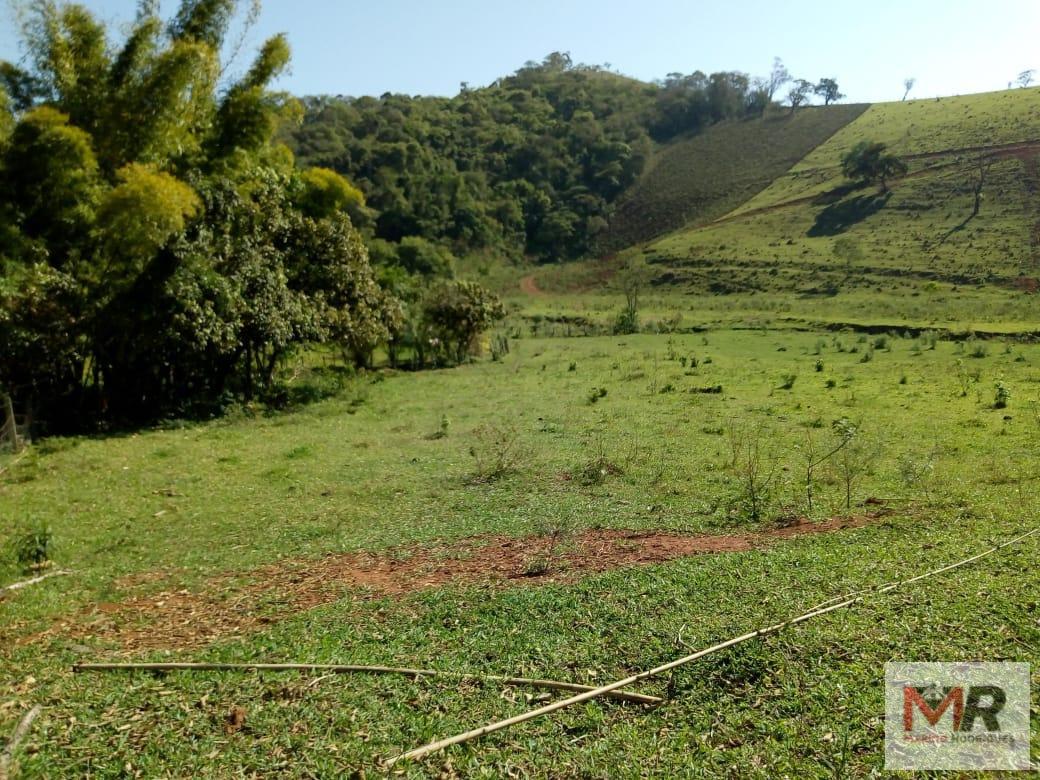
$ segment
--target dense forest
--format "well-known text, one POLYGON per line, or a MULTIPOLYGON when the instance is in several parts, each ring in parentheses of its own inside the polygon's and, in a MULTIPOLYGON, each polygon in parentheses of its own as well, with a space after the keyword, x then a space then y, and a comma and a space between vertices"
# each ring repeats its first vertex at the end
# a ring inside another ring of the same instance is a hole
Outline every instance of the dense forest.
POLYGON ((526 255, 550 262, 585 255, 607 226, 614 200, 639 176, 654 144, 727 120, 761 115, 773 102, 777 89, 791 78, 778 60, 768 78, 752 79, 738 72, 671 74, 659 83, 644 83, 596 66, 574 64, 567 54, 553 53, 539 63, 529 62, 513 75, 480 89, 463 88, 453 99, 385 94, 378 98, 308 98, 302 124, 284 133, 301 164, 333 169, 361 188, 370 210, 369 232, 377 239, 395 244, 414 236, 442 243, 456 253, 487 249, 511 256, 526 255))
MULTIPOLYGON (((50 432, 219 410, 231 400, 261 397, 272 389, 279 364, 299 345, 326 342, 337 345, 349 363, 366 365, 380 347, 396 359, 402 346, 414 345, 420 362, 459 360, 469 340, 501 314, 499 302, 475 285, 446 278, 422 284, 395 277, 403 297, 378 282, 363 239, 349 215, 364 216, 359 192, 332 171, 300 169, 287 147, 275 141, 278 128, 302 115, 298 100, 267 88, 289 63, 289 46, 282 35, 266 41, 240 80, 221 83, 228 62, 220 61, 237 10, 238 0, 183 0, 169 22, 156 16, 157 3, 144 1, 129 32, 117 37, 82 6, 42 0, 31 5, 23 36, 26 67, 0 62, 0 391, 50 432)), ((451 277, 444 269, 428 269, 430 276, 451 277)))

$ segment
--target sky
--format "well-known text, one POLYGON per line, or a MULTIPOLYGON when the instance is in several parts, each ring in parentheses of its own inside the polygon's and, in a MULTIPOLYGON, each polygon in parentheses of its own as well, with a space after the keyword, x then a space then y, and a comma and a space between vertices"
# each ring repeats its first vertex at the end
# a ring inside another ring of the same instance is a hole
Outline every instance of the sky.
MULTIPOLYGON (((671 72, 738 70, 754 76, 767 74, 774 56, 780 56, 793 76, 813 81, 833 76, 850 102, 876 102, 901 99, 905 77, 917 79, 911 96, 928 97, 1004 89, 1024 69, 1035 69, 1040 83, 1040 0, 877 0, 854 2, 847 0, 729 0, 725 2, 661 0, 363 0, 265 0, 259 23, 251 30, 235 68, 248 68, 248 54, 268 35, 285 31, 293 48, 293 67, 277 86, 297 94, 378 95, 385 93, 455 95, 463 81, 479 87, 553 51, 568 51, 575 62, 602 65, 645 81, 660 78, 671 72)), ((132 20, 137 0, 80 0, 101 18, 118 26, 132 20)), ((10 0, 0 0, 0 59, 20 59, 10 0)), ((162 11, 169 16, 177 0, 162 0, 162 11)))

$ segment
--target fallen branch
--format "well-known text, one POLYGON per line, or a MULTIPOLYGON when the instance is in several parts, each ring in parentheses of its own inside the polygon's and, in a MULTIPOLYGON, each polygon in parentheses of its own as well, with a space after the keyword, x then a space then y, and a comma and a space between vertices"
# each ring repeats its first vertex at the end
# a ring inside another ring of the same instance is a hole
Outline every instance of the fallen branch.
MULTIPOLYGON (((777 632, 783 629, 840 609, 849 607, 866 599, 868 594, 847 598, 825 607, 817 608, 798 616, 777 624, 741 635, 667 663, 600 687, 491 724, 416 748, 388 760, 384 765, 389 767, 403 760, 416 760, 450 746, 470 741, 494 732, 618 690, 637 682, 663 673, 738 644, 777 632)), ((870 591, 876 594, 885 593, 905 585, 967 565, 1040 532, 1040 526, 1030 531, 974 556, 911 578, 887 584, 870 591)))
MULTIPOLYGON (((277 671, 321 671, 333 674, 358 673, 403 675, 415 677, 448 677, 456 679, 474 679, 511 685, 584 692, 597 690, 591 686, 548 680, 492 675, 482 675, 411 668, 357 665, 280 663, 171 663, 86 663, 73 665, 73 672, 106 671, 277 671)), ((662 699, 654 696, 618 691, 607 694, 618 700, 649 705, 661 704, 662 699)))
POLYGON ((28 455, 30 451, 29 449, 24 449, 21 453, 17 455, 8 463, 2 467, 0 467, 0 475, 2 475, 15 466, 28 455))
POLYGON ((0 599, 8 592, 21 589, 38 583, 52 577, 70 575, 72 572, 68 570, 56 570, 58 571, 49 572, 25 581, 17 582, 7 586, 0 586, 0 599))
POLYGON ((0 780, 8 780, 10 765, 19 746, 29 732, 33 722, 42 710, 41 705, 35 705, 22 719, 17 726, 7 746, 0 756, 0 780))

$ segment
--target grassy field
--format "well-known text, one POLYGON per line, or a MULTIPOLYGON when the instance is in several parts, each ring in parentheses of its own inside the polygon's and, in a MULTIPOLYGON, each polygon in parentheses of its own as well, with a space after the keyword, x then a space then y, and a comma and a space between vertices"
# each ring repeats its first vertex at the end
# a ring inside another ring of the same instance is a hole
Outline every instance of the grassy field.
MULTIPOLYGON (((1002 333, 1035 331, 1034 297, 1040 272, 1040 90, 1028 89, 952 98, 874 105, 837 131, 784 174, 737 209, 709 224, 679 229, 647 245, 622 252, 614 264, 643 259, 654 269, 654 318, 666 310, 683 311, 688 322, 714 325, 768 321, 809 326, 828 324, 889 328, 932 328, 1002 333), (857 141, 882 140, 909 162, 910 175, 893 182, 886 193, 874 187, 851 189, 841 183, 840 156, 857 141)), ((590 262, 583 268, 541 270, 535 277, 540 289, 567 294, 596 290, 605 268, 590 262)), ((581 307, 600 304, 566 297, 552 302, 574 317, 581 307)), ((524 300, 520 306, 543 315, 547 301, 524 300)))
MULTIPOLYGON (((72 572, 0 597, 0 734, 8 734, 33 704, 44 710, 15 759, 22 776, 380 776, 383 759, 428 741, 525 711, 560 694, 467 680, 284 673, 74 674, 74 663, 115 659, 378 664, 602 684, 806 610, 826 600, 957 561, 1034 527, 1039 507, 1035 442, 1040 429, 1040 359, 1035 310, 1040 218, 1038 158, 1038 89, 870 107, 735 212, 721 214, 768 183, 756 177, 833 119, 861 108, 798 112, 776 149, 763 148, 757 123, 718 129, 665 151, 642 185, 647 213, 631 215, 632 237, 660 219, 722 217, 604 261, 537 267, 464 257, 460 272, 504 293, 511 350, 502 358, 439 371, 348 373, 314 350, 289 367, 290 398, 313 399, 283 412, 242 406, 223 418, 108 436, 46 439, 0 462, 0 586, 30 576, 18 544, 34 535, 48 538, 51 567, 72 572), (839 154, 864 137, 889 142, 911 165, 889 194, 836 190, 839 154), (640 297, 640 335, 608 335, 623 300, 617 284, 631 261, 646 262, 650 279, 640 297), (739 165, 696 168, 695 160, 727 150, 726 132, 754 151, 739 165), (837 453, 811 469, 813 453, 837 453)), ((666 700, 654 709, 597 700, 398 769, 404 776, 658 777, 870 777, 883 769, 883 666, 889 660, 979 659, 1028 661, 1040 682, 1039 536, 984 561, 728 651, 639 687, 666 700)), ((1040 761, 1040 712, 1033 703, 1032 757, 1040 761)))
MULTIPOLYGON (((417 374, 382 372, 345 379, 334 397, 279 415, 246 410, 221 421, 170 426, 123 436, 45 440, 0 475, 0 533, 18 539, 27 528, 50 526, 55 565, 74 571, 0 599, 0 733, 8 734, 29 705, 45 709, 17 759, 25 776, 211 776, 379 774, 378 758, 535 706, 544 693, 466 682, 287 674, 73 675, 71 663, 114 658, 370 663, 605 682, 801 611, 831 597, 953 562, 1035 525, 1040 347, 988 341, 963 342, 763 329, 663 335, 515 339, 505 360, 417 374), (579 566, 583 530, 611 529, 733 536, 847 516, 859 527, 774 541, 767 546, 613 569, 579 566), (419 571, 356 588, 349 565, 370 555, 392 573, 414 558, 462 568, 483 546, 519 548, 521 565, 510 577, 425 583, 419 571), (848 470, 835 460, 815 470, 810 511, 804 473, 807 448, 833 443, 838 419, 858 426, 848 470), (499 475, 488 467, 505 448, 517 455, 499 475), (761 464, 758 488, 748 487, 751 452, 761 464), (998 381, 1011 391, 1007 408, 994 408, 998 381), (306 577, 311 569, 340 574, 319 584, 306 577), (225 722, 234 707, 244 709, 244 721, 225 722)), ((724 653, 640 689, 668 697, 653 711, 598 701, 402 768, 410 776, 868 776, 882 767, 882 667, 887 660, 1010 659, 1032 662, 1034 685, 1040 678, 1039 543, 1035 537, 978 565, 724 653)), ((309 359, 299 380, 334 384, 336 373, 309 359)), ((0 584, 25 576, 5 546, 0 584)), ((1032 755, 1040 757, 1035 704, 1032 755)))
POLYGON ((698 134, 672 142, 658 149, 645 172, 618 203, 607 233, 597 244, 602 252, 617 251, 651 239, 692 222, 703 222, 719 217, 743 203, 774 181, 808 153, 867 109, 865 103, 812 108, 792 114, 786 111, 772 114, 762 119, 723 123, 698 134))
POLYGON ((875 104, 803 157, 783 176, 734 211, 738 213, 818 194, 841 183, 840 164, 841 156, 858 142, 865 140, 887 143, 893 153, 909 159, 912 172, 944 162, 943 155, 970 162, 977 148, 1040 141, 1040 89, 1032 88, 970 95, 875 104))

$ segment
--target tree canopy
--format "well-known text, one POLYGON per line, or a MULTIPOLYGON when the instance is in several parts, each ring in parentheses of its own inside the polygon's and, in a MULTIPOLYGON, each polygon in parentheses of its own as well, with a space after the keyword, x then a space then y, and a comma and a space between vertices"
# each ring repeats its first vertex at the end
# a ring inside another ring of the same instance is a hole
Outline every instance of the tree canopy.
POLYGON ((317 97, 305 100, 306 112, 301 127, 286 128, 284 137, 304 165, 333 169, 358 185, 374 215, 373 235, 394 243, 414 235, 446 244, 458 253, 482 249, 552 261, 578 257, 588 252, 609 221, 615 200, 640 175, 654 142, 697 131, 721 121, 760 115, 771 103, 771 93, 787 77, 781 63, 775 65, 771 82, 755 81, 740 72, 670 74, 663 81, 649 85, 596 66, 575 64, 567 54, 553 53, 480 90, 465 87, 454 99, 386 94, 378 98, 317 97))
POLYGON ((861 141, 849 150, 842 158, 842 171, 846 178, 865 184, 876 183, 880 184, 882 190, 887 190, 887 179, 903 175, 907 172, 907 166, 902 160, 887 151, 887 144, 879 142, 861 141))
POLYGON ((302 341, 334 340, 359 363, 400 329, 401 305, 377 283, 363 240, 352 221, 370 219, 361 191, 330 170, 296 170, 292 153, 275 139, 279 126, 300 118, 299 102, 267 87, 289 63, 289 47, 281 35, 265 41, 241 79, 221 85, 221 52, 239 5, 236 0, 182 0, 170 22, 156 17, 157 4, 143 1, 131 29, 117 37, 82 6, 42 0, 31 5, 23 36, 26 67, 0 63, 0 387, 53 430, 105 420, 130 421, 215 408, 234 395, 253 397, 271 384, 277 363, 302 341))

